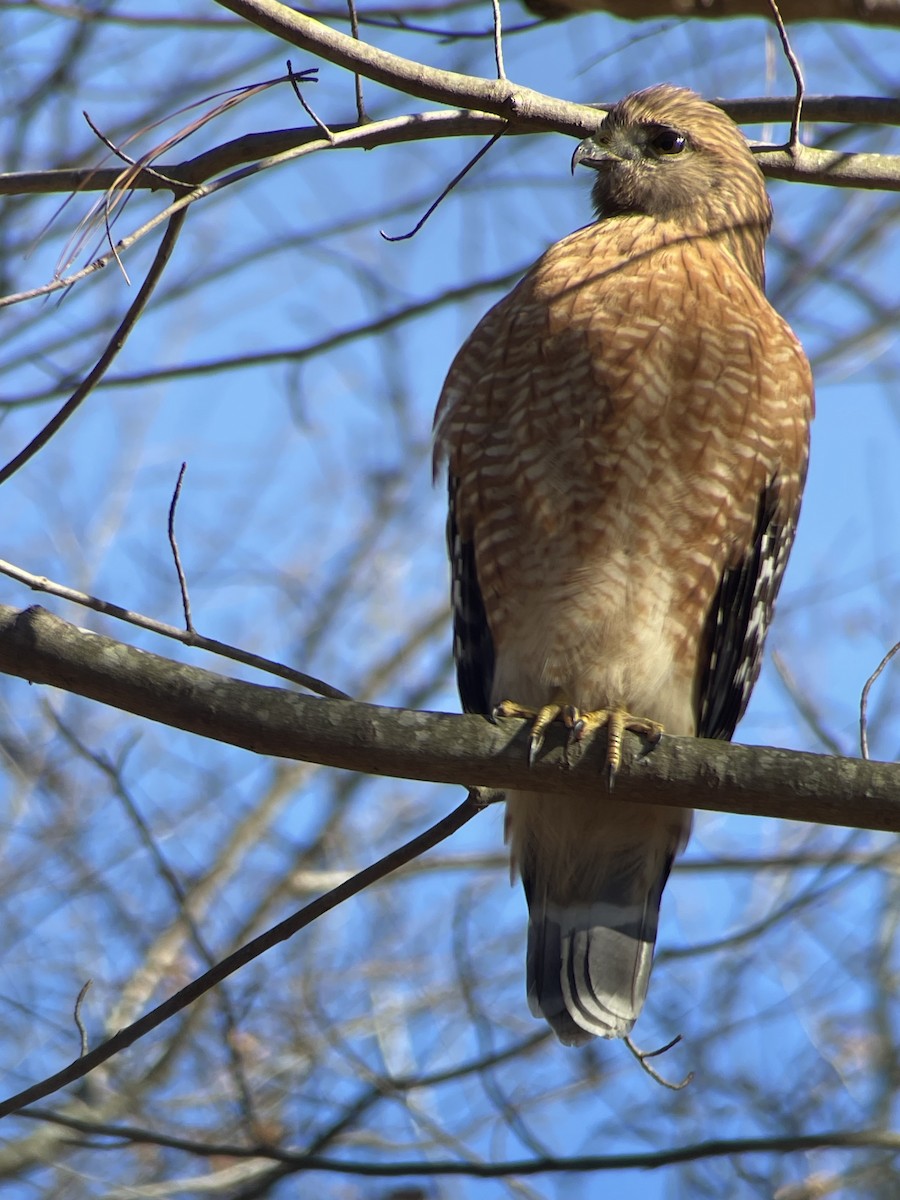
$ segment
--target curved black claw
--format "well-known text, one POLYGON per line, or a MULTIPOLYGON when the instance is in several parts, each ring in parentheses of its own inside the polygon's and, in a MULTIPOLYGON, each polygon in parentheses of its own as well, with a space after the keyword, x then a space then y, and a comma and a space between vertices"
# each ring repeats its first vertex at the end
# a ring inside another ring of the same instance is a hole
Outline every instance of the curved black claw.
POLYGON ((544 738, 543 734, 536 735, 532 734, 529 740, 528 760, 529 766, 533 766, 544 744, 544 738))
POLYGON ((567 741, 567 746, 582 740, 586 727, 585 721, 582 716, 579 709, 573 705, 566 705, 561 714, 564 723, 569 731, 567 741))

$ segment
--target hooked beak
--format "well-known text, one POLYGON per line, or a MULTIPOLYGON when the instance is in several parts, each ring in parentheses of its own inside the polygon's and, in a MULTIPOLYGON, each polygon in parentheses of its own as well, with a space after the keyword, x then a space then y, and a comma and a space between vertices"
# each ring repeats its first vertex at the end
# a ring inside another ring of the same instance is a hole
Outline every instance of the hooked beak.
POLYGON ((596 169, 606 162, 617 159, 619 156, 612 152, 608 147, 601 146, 592 136, 579 143, 574 152, 571 161, 571 171, 573 175, 577 166, 582 165, 596 169))

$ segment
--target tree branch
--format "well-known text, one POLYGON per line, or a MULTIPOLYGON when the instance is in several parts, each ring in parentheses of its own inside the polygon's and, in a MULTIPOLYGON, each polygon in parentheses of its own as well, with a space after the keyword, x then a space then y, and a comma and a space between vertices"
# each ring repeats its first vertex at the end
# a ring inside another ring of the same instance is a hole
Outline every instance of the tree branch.
MULTIPOLYGON (((551 728, 544 751, 532 768, 527 765, 527 722, 507 719, 494 724, 481 717, 400 710, 355 702, 307 698, 279 689, 250 684, 166 659, 73 626, 37 606, 20 612, 5 606, 0 607, 0 670, 34 682, 51 685, 161 723, 260 753, 378 775, 489 788, 519 788, 568 795, 596 795, 605 757, 605 735, 586 738, 567 763, 563 731, 551 728)), ((616 790, 616 799, 900 832, 900 769, 892 765, 680 737, 664 737, 651 754, 643 754, 638 738, 628 736, 616 790)))
POLYGON ((900 191, 900 157, 869 153, 843 153, 798 145, 793 154, 786 150, 763 151, 755 153, 755 160, 768 178, 838 187, 892 191, 900 191))
MULTIPOLYGON (((605 115, 607 105, 582 105, 554 99, 557 110, 569 114, 563 128, 553 121, 516 119, 515 126, 487 113, 462 109, 413 113, 361 127, 354 124, 334 124, 329 132, 343 136, 332 148, 365 149, 444 137, 487 136, 504 129, 508 136, 556 131, 578 137, 595 130, 605 115)), ((322 139, 320 128, 311 126, 249 134, 233 139, 182 162, 158 164, 154 169, 136 170, 129 178, 129 188, 161 190, 160 175, 191 187, 246 164, 272 158, 322 139)), ((805 160, 794 165, 786 152, 759 154, 758 161, 766 175, 804 182, 810 173, 823 176, 808 180, 844 186, 890 187, 900 182, 900 157, 868 154, 837 154, 805 147, 805 160), (843 170, 828 177, 826 168, 840 159, 843 170)), ((0 174, 0 195, 45 194, 106 191, 119 183, 124 172, 118 167, 66 168, 0 174)), ((805 121, 838 124, 900 125, 900 99, 857 96, 817 96, 804 98, 805 121)), ((792 99, 782 97, 713 100, 739 124, 757 124, 791 120, 792 99)))
POLYGON ((447 1161, 363 1162, 343 1157, 334 1159, 268 1145, 244 1146, 234 1142, 216 1143, 156 1133, 141 1127, 95 1121, 44 1109, 29 1109, 21 1115, 30 1119, 46 1121, 90 1135, 115 1138, 135 1144, 157 1145, 202 1157, 261 1159, 290 1164, 300 1168, 360 1176, 381 1177, 465 1176, 480 1178, 499 1178, 547 1174, 659 1168, 677 1163, 697 1161, 755 1153, 798 1153, 828 1147, 838 1149, 883 1149, 896 1154, 900 1148, 900 1133, 886 1130, 836 1130, 817 1133, 714 1139, 654 1151, 565 1157, 548 1156, 514 1161, 484 1162, 447 1161))
POLYGON ((23 449, 0 469, 0 484, 5 482, 41 450, 85 401, 103 377, 142 315, 170 259, 187 214, 183 210, 172 216, 139 291, 95 364, 65 403, 23 449))
POLYGON ((575 106, 502 79, 487 80, 431 67, 377 48, 340 32, 275 0, 216 0, 219 4, 284 41, 341 67, 406 94, 441 104, 473 108, 512 120, 519 117, 529 121, 543 120, 559 130, 580 137, 588 136, 595 124, 585 106, 575 106))
POLYGON ((23 584, 32 590, 49 594, 143 629, 154 634, 177 641, 184 645, 226 658, 279 677, 331 699, 350 699, 347 694, 330 684, 265 657, 199 634, 196 629, 182 629, 40 576, 35 575, 0 559, 0 573, 23 584))
MULTIPOLYGON (((771 10, 766 0, 684 0, 522 0, 526 7, 538 15, 550 18, 560 18, 583 12, 603 11, 619 18, 637 22, 668 17, 677 19, 692 18, 716 19, 770 15, 771 10)), ((817 0, 779 0, 785 20, 837 20, 871 25, 900 26, 900 0, 817 0)))
POLYGON ((477 814, 485 803, 473 790, 450 814, 438 821, 427 830, 242 946, 143 1016, 61 1070, 16 1094, 0 1101, 0 1118, 10 1115, 36 1100, 43 1099, 84 1076, 163 1024, 247 964, 390 873, 416 858, 454 833, 477 814))

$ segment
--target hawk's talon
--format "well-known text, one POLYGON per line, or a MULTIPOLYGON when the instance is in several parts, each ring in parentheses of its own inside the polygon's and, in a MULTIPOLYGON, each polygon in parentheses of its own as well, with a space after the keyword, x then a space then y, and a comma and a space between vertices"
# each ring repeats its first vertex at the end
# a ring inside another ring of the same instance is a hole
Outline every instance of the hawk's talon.
POLYGON ((627 731, 636 733, 646 740, 648 751, 658 744, 664 730, 660 723, 648 718, 635 716, 619 706, 583 712, 576 706, 559 697, 536 710, 509 700, 501 701, 493 710, 493 717, 517 717, 532 720, 528 757, 529 765, 533 766, 544 743, 546 729, 555 721, 561 721, 568 731, 565 749, 565 760, 568 764, 568 749, 574 744, 581 742, 589 730, 605 727, 607 731, 607 761, 606 766, 608 785, 611 790, 621 762, 623 733, 627 731))
POLYGON ((529 740, 528 763, 531 768, 536 761, 544 742, 543 736, 536 737, 532 734, 529 740))
POLYGON ((652 750, 660 743, 664 730, 663 726, 657 723, 651 723, 657 726, 655 729, 648 730, 644 735, 646 742, 646 747, 647 751, 652 750))
POLYGON ((535 719, 538 714, 535 709, 523 706, 511 700, 503 700, 494 706, 493 711, 494 717, 517 717, 535 719))
POLYGON ((555 705, 548 705, 538 710, 524 706, 510 700, 503 700, 493 708, 492 714, 495 719, 501 717, 516 717, 530 720, 532 724, 529 740, 528 758, 529 766, 533 766, 544 744, 544 736, 546 728, 559 715, 559 707, 555 705))

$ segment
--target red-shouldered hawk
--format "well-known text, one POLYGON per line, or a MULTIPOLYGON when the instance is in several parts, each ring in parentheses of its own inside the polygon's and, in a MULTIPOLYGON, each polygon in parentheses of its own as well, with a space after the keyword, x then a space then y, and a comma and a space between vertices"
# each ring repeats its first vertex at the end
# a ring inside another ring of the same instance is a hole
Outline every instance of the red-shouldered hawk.
MULTIPOLYGON (((448 459, 455 659, 465 711, 530 715, 534 752, 549 721, 561 717, 576 739, 590 723, 608 725, 610 780, 618 764, 621 729, 729 739, 749 699, 799 511, 813 405, 811 373, 799 342, 764 296, 764 245, 772 217, 763 178, 738 128, 724 113, 687 90, 662 84, 629 96, 610 110, 596 135, 579 145, 573 160, 597 171, 592 193, 598 220, 551 247, 512 292, 483 318, 451 366, 436 413, 436 463, 448 459)), ((568 1045, 630 1032, 648 989, 661 895, 674 858, 690 835, 690 811, 617 802, 599 791, 588 801, 519 791, 508 794, 507 830, 530 910, 527 962, 529 1004, 568 1045)))

